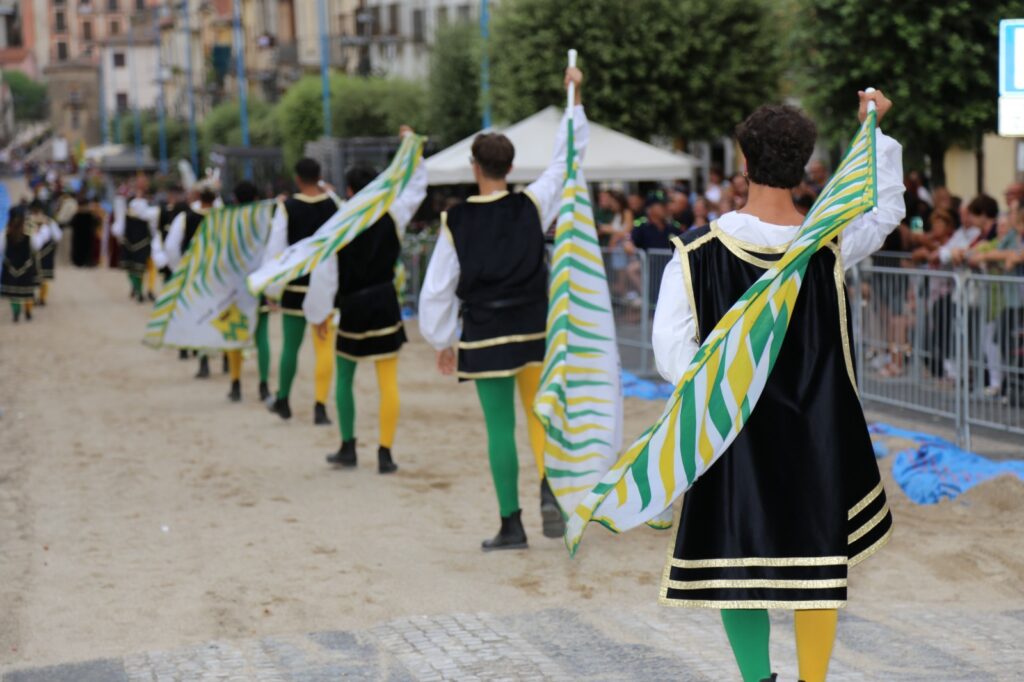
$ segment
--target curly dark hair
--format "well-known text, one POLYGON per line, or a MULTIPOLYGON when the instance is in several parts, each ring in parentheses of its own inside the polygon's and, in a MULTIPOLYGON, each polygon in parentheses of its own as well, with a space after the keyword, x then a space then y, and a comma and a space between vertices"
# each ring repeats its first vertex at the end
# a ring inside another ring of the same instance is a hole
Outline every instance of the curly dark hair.
POLYGON ((805 167, 813 151, 817 133, 816 125, 798 108, 787 105, 765 105, 760 107, 744 120, 736 129, 736 136, 747 162, 748 176, 751 182, 776 188, 791 189, 799 185, 803 179, 805 167))
POLYGON ((977 216, 982 216, 990 218, 994 218, 998 216, 999 210, 998 204, 994 198, 986 194, 980 194, 973 199, 968 205, 967 211, 971 214, 977 216))

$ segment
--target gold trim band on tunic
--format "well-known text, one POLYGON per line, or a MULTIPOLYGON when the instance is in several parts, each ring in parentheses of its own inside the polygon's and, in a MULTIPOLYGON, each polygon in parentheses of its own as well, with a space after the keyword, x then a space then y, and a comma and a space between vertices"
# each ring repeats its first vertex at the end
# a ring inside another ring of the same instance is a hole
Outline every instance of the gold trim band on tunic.
POLYGON ((872 530, 876 526, 891 512, 886 504, 876 515, 854 532, 848 536, 848 544, 852 544, 872 530))
POLYGON ((846 564, 849 559, 845 556, 827 556, 823 557, 754 557, 690 560, 673 558, 669 561, 674 568, 689 569, 750 567, 799 567, 832 566, 846 564))
POLYGON ((780 579, 714 579, 685 581, 669 580, 667 584, 670 589, 683 590, 728 589, 751 589, 758 588, 781 589, 826 589, 845 588, 848 580, 843 579, 812 579, 804 580, 796 579, 792 580, 780 579))
POLYGON ((304 293, 308 291, 309 287, 308 285, 287 285, 284 287, 284 291, 288 291, 300 293, 304 293))
POLYGON ((338 336, 346 339, 355 340, 360 340, 377 337, 386 336, 398 332, 403 326, 402 321, 390 327, 373 330, 369 330, 361 333, 345 332, 339 328, 337 332, 338 336))
POLYGON ((509 195, 507 189, 502 191, 496 192, 486 195, 475 195, 471 196, 466 199, 466 203, 488 203, 497 201, 509 195))
POLYGON ((312 196, 301 193, 294 193, 291 197, 301 202, 310 204, 319 203, 328 199, 333 199, 329 193, 325 192, 323 194, 312 196))
POLYGON ((719 227, 717 219, 711 224, 712 229, 727 246, 730 243, 743 250, 752 253, 756 253, 764 255, 777 255, 785 253, 788 249, 792 242, 783 245, 775 246, 760 245, 752 242, 747 242, 727 233, 719 227))
POLYGON ((883 485, 880 479, 878 484, 859 502, 850 509, 848 513, 848 520, 851 520, 871 504, 883 491, 883 485))
POLYGON ((372 360, 373 361, 383 360, 397 357, 399 355, 399 351, 394 351, 380 354, 363 356, 355 356, 336 350, 336 355, 345 359, 355 362, 372 360))
POLYGON ((305 317, 304 312, 300 309, 297 310, 288 308, 280 307, 280 313, 284 314, 301 317, 305 317))
POLYGON ((542 340, 546 338, 546 332, 536 332, 536 333, 512 335, 491 338, 478 341, 460 341, 457 347, 461 350, 473 350, 492 347, 506 344, 542 340))
POLYGON ((692 275, 688 256, 689 252, 695 249, 714 238, 714 232, 710 231, 687 246, 679 237, 673 237, 670 241, 675 244, 679 254, 684 289, 694 321, 695 336, 694 340, 699 344, 701 340, 700 326, 692 280, 692 275))
POLYGON ((460 371, 456 373, 457 378, 474 379, 502 378, 516 375, 526 368, 534 366, 543 366, 543 361, 533 361, 524 364, 516 368, 507 370, 500 370, 480 372, 462 372, 460 371))
POLYGON ((888 543, 893 533, 894 525, 890 524, 889 528, 881 538, 869 547, 850 559, 849 565, 852 567, 860 563, 873 555, 888 543))
POLYGON ((848 331, 848 321, 846 297, 845 271, 841 254, 841 243, 828 243, 829 248, 833 251, 835 259, 834 276, 837 295, 837 301, 843 356, 848 376, 855 393, 859 398, 859 392, 852 357, 852 347, 848 331))
POLYGON ((687 608, 736 609, 779 609, 802 610, 819 610, 844 608, 847 602, 842 600, 779 601, 775 600, 739 600, 725 601, 703 600, 685 600, 662 597, 658 600, 662 605, 687 608))

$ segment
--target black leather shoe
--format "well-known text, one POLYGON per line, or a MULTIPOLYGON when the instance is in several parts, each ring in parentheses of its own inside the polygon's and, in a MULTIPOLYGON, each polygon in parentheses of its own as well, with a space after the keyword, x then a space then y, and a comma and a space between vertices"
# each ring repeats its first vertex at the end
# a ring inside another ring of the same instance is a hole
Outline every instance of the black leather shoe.
POLYGON ((521 520, 521 510, 518 510, 506 517, 501 517, 501 527, 499 533, 492 539, 483 541, 481 547, 483 551, 528 549, 527 538, 521 520))
POLYGON ((777 675, 776 673, 772 673, 771 677, 765 679, 761 681, 763 682, 776 682, 777 680, 777 675))
POLYGON ((25 311, 25 317, 26 321, 32 321, 33 318, 31 309, 26 308, 25 311))
POLYGON ((329 464, 345 467, 356 467, 357 461, 356 440, 352 439, 343 442, 338 452, 327 455, 326 460, 329 464))
POLYGON ((201 356, 199 362, 199 368, 195 376, 196 379, 205 379, 210 377, 210 372, 208 358, 207 356, 201 356))
POLYGON ((270 397, 270 393, 269 388, 266 382, 260 382, 259 387, 259 394, 261 402, 266 402, 270 397))
POLYGON ((17 324, 20 320, 20 310, 18 311, 14 311, 13 314, 13 322, 17 324))
POLYGON ((314 425, 330 425, 331 423, 327 415, 326 406, 322 403, 316 402, 314 408, 314 425))
POLYGON ((179 351, 179 355, 178 356, 179 360, 187 360, 189 356, 189 354, 188 350, 184 349, 180 349, 179 351))
POLYGON ((228 395, 228 399, 233 402, 240 402, 242 399, 241 389, 241 385, 239 380, 234 380, 231 385, 231 389, 228 395))
POLYGON ((389 474, 398 470, 398 465, 393 461, 390 448, 380 446, 378 452, 378 469, 380 474, 389 474))
POLYGON ((543 536, 550 538, 560 538, 564 536, 565 530, 565 521, 561 510, 546 477, 541 481, 540 500, 540 508, 542 520, 543 536))
POLYGON ((156 298, 153 292, 149 291, 148 293, 147 291, 146 298, 147 298, 149 302, 155 302, 156 298))
POLYGON ((277 398, 270 406, 269 410, 286 420, 291 418, 292 415, 288 401, 286 398, 277 398))

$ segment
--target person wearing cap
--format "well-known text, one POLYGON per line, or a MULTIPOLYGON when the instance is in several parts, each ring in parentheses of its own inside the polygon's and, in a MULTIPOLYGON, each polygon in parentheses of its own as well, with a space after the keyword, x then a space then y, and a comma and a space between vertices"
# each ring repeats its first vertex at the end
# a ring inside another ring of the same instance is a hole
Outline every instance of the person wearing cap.
MULTIPOLYGON (((356 369, 361 362, 374 362, 379 393, 378 473, 388 474, 398 470, 391 453, 399 416, 398 355, 407 339, 395 284, 395 268, 400 259, 405 230, 426 195, 427 173, 425 164, 421 163, 383 216, 357 236, 334 257, 327 259, 313 271, 303 305, 305 316, 315 327, 316 336, 329 338, 335 310, 340 313, 335 340, 336 356, 336 407, 342 443, 338 451, 327 456, 327 463, 342 467, 354 467, 357 463, 355 428, 356 403, 353 386, 356 369)), ((346 172, 346 196, 350 199, 378 175, 373 168, 357 165, 346 172)), ((404 136, 413 132, 404 125, 399 133, 404 136)))
POLYGON ((670 250, 673 248, 671 240, 682 233, 682 227, 669 213, 667 206, 668 200, 665 192, 661 189, 650 192, 647 196, 645 203, 645 216, 636 220, 630 236, 630 243, 637 249, 643 250, 660 249, 670 250))
MULTIPOLYGON (((341 200, 321 182, 321 165, 312 158, 302 158, 294 166, 296 184, 299 191, 286 199, 278 202, 263 263, 268 263, 279 255, 289 246, 311 236, 339 210, 341 200)), ((279 303, 271 306, 282 311, 283 343, 278 370, 278 387, 275 400, 269 406, 269 410, 285 420, 292 418, 289 396, 297 369, 298 356, 308 322, 303 311, 303 304, 311 277, 307 274, 288 283, 285 287, 279 303)), ((331 425, 325 409, 334 367, 334 355, 331 338, 314 333, 312 339, 315 358, 314 383, 314 425, 331 425)))
MULTIPOLYGON (((507 179, 516 151, 506 136, 496 133, 478 134, 472 146, 471 164, 480 192, 442 215, 441 235, 429 262, 420 299, 419 316, 421 334, 436 350, 438 370, 444 375, 456 374, 460 381, 474 381, 487 427, 490 466, 498 500, 501 522, 499 534, 481 544, 484 551, 527 548, 518 495, 518 465, 515 438, 515 391, 517 384, 526 414, 531 443, 541 481, 541 512, 545 537, 560 537, 565 529, 562 515, 545 477, 543 427, 532 411, 545 353, 548 275, 544 234, 556 217, 566 172, 567 118, 560 124, 551 165, 522 193, 509 193, 507 179)), ((576 152, 583 158, 590 130, 580 101, 582 72, 572 67, 566 71, 564 83, 577 85, 574 118, 576 152)))
POLYGON ((32 320, 32 308, 36 289, 39 285, 37 252, 50 240, 50 223, 44 223, 30 234, 26 231, 26 213, 23 207, 17 206, 9 210, 6 230, 0 242, 0 295, 10 301, 14 323, 19 322, 22 309, 24 309, 27 322, 32 320))

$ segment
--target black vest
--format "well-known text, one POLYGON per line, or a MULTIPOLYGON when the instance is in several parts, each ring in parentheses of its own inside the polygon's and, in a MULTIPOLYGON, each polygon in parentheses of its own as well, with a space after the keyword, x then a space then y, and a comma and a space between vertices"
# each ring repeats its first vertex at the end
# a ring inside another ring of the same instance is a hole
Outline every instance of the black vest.
POLYGON ((151 235, 149 224, 144 220, 129 213, 125 218, 124 237, 123 241, 124 253, 123 261, 124 267, 133 270, 145 269, 151 250, 151 235))
POLYGON ((543 231, 537 206, 527 194, 513 193, 496 199, 470 200, 451 209, 447 215, 447 227, 459 261, 460 275, 456 293, 462 304, 463 329, 459 349, 459 378, 464 379, 513 375, 526 365, 542 362, 544 353, 547 306, 547 287, 548 273, 543 231))
POLYGON ((0 295, 14 299, 30 299, 34 297, 34 290, 38 283, 38 274, 36 257, 31 248, 31 242, 27 235, 15 242, 8 233, 5 237, 7 241, 0 277, 0 295))
MULTIPOLYGON (((288 244, 292 245, 312 235, 337 212, 338 206, 328 193, 312 199, 302 199, 296 194, 284 201, 284 209, 288 218, 287 227, 288 244)), ((302 306, 309 283, 309 274, 291 281, 286 287, 281 299, 282 309, 293 314, 302 314, 302 306)))
POLYGON ((193 210, 189 207, 186 211, 184 236, 181 245, 181 253, 184 254, 187 250, 193 238, 206 216, 193 210))

